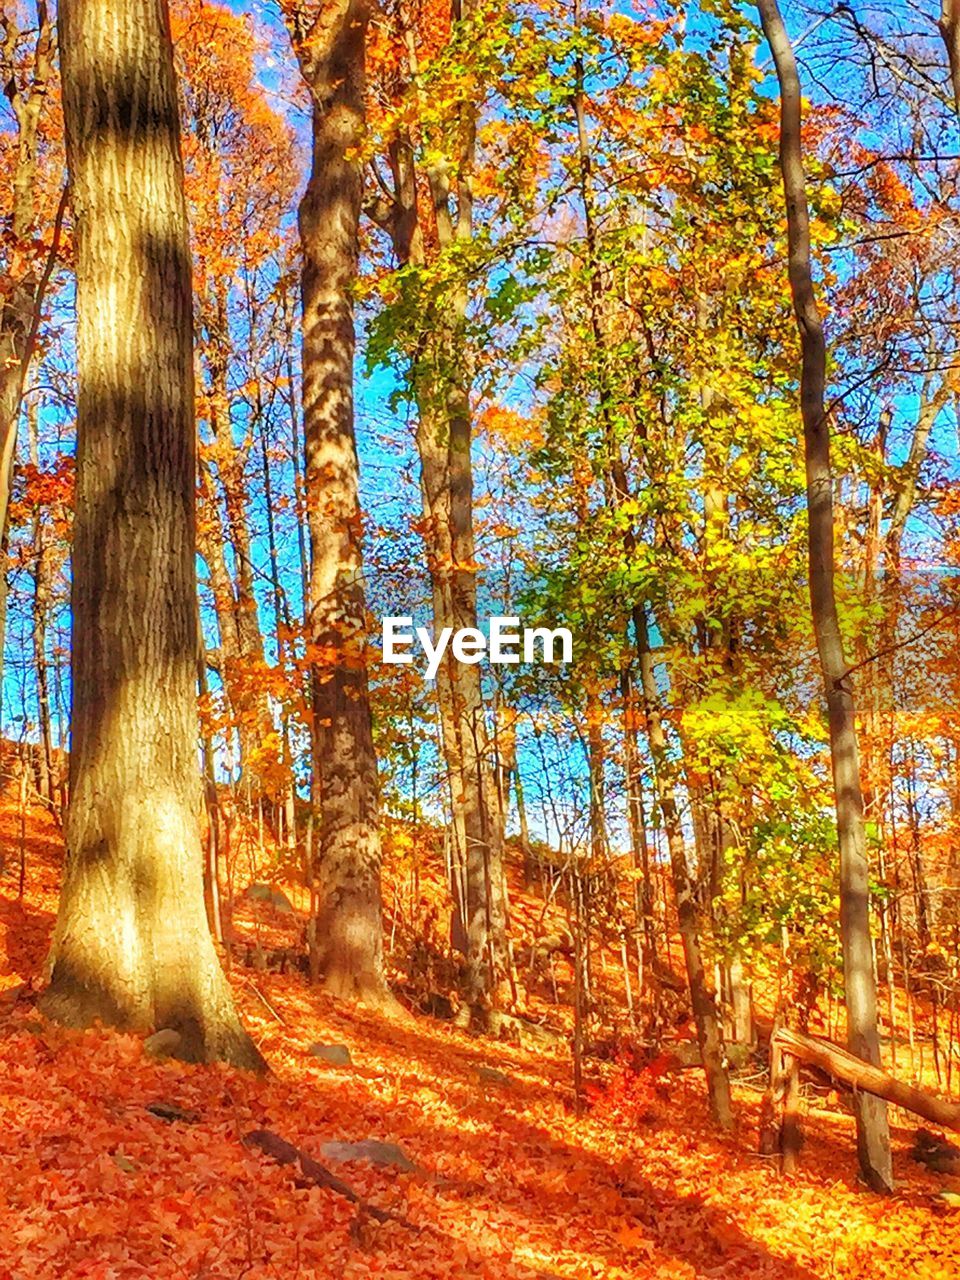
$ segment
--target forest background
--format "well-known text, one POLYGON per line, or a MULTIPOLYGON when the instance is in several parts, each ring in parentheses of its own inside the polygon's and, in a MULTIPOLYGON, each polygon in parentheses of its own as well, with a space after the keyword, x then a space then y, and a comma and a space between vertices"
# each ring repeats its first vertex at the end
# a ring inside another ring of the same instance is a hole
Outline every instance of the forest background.
MULTIPOLYGON (((387 4, 372 11, 360 53, 350 42, 364 24, 348 5, 322 59, 324 10, 294 4, 254 11, 176 0, 172 29, 192 267, 198 454, 199 694, 207 911, 216 939, 230 950, 233 901, 248 880, 297 885, 308 895, 301 956, 338 994, 371 995, 381 961, 380 843, 388 878, 407 885, 386 949, 389 983, 416 1007, 518 1009, 558 991, 555 959, 568 960, 578 1106, 584 1056, 658 1047, 691 1013, 715 1120, 729 1125, 731 1044, 753 1050, 771 1019, 825 1032, 878 1059, 878 1020, 895 1071, 949 1095, 956 1091, 958 996, 957 830, 960 813, 956 231, 960 49, 950 8, 793 7, 787 17, 807 101, 801 134, 807 239, 827 358, 821 410, 809 417, 811 317, 798 299, 796 200, 785 217, 787 62, 777 15, 724 2, 676 7, 387 4), (382 614, 435 623, 501 614, 572 629, 577 644, 571 665, 445 673, 433 688, 417 669, 343 660, 342 618, 375 638, 382 614), (831 570, 845 660, 825 687, 858 701, 823 714, 823 633, 810 609, 807 443, 827 426, 831 440, 831 570), (330 904, 350 878, 329 852, 340 777, 323 775, 336 758, 366 825, 363 874, 351 883, 374 958, 336 957, 330 904), (567 911, 568 933, 517 961, 509 926, 503 847, 528 888, 567 911), (313 331, 325 322, 324 375, 355 387, 362 529, 354 506, 348 435, 317 434, 313 331), (845 823, 834 710, 859 737, 859 886, 843 878, 845 823), (339 521, 339 618, 321 626, 326 527, 339 521), (318 497, 310 440, 343 446, 339 491, 318 497), (325 698, 365 707, 358 669, 369 673, 375 767, 361 717, 325 717, 325 698), (856 899, 861 952, 844 954, 839 918, 856 899), (878 1010, 850 1003, 862 979, 881 998, 878 1010), (446 887, 439 903, 419 887, 429 871, 446 887), (340 234, 352 208, 360 215, 357 246, 340 234), (596 974, 618 963, 616 999, 596 974)), ((73 215, 65 195, 59 78, 50 12, 3 7, 5 118, 0 157, 11 197, 4 232, 6 454, 3 722, 21 805, 36 800, 59 819, 66 800, 76 402, 73 215)), ((888 1161, 868 1149, 881 1121, 860 1102, 861 1168, 875 1186, 889 1181, 888 1161)))

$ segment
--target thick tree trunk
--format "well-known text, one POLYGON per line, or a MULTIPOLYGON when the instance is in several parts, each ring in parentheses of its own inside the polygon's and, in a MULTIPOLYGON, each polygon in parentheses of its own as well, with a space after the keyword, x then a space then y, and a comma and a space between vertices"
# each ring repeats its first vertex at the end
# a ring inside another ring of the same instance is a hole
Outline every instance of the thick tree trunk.
POLYGON ((181 1034, 180 1056, 262 1068, 260 1055, 240 1024, 207 927, 202 891, 196 698, 195 460, 190 259, 183 193, 176 92, 167 10, 163 0, 64 0, 60 8, 64 108, 75 227, 79 368, 77 486, 72 579, 72 737, 66 871, 50 959, 51 981, 43 1003, 48 1014, 75 1026, 100 1020, 130 1031, 170 1026, 181 1034))
MULTIPOLYGON (((809 564, 811 609, 827 702, 840 857, 840 909, 849 1049, 874 1065, 880 1065, 876 995, 870 927, 868 869, 854 702, 839 626, 835 592, 833 486, 830 456, 830 428, 825 404, 826 348, 812 277, 809 221, 801 143, 801 91, 795 58, 776 0, 757 0, 762 22, 775 62, 781 93, 781 133, 780 156, 788 225, 789 279, 801 342, 801 408, 804 436, 807 486, 809 564)), ((875 1190, 891 1189, 893 1181, 886 1107, 878 1098, 861 1092, 856 1095, 858 1150, 862 1174, 875 1190)))
POLYGON ((298 215, 302 248, 303 390, 307 513, 311 553, 307 630, 313 654, 312 707, 313 752, 320 806, 317 875, 319 909, 315 927, 321 980, 331 994, 378 1004, 390 1002, 383 969, 378 785, 367 680, 359 473, 354 428, 353 365, 355 348, 353 290, 356 281, 362 185, 361 163, 356 154, 362 143, 364 120, 364 53, 368 12, 365 0, 350 0, 322 10, 313 30, 292 25, 294 42, 313 101, 313 167, 298 215))
POLYGON ((776 1034, 773 1035, 770 1047, 769 1087, 761 1103, 761 1128, 759 1149, 761 1154, 769 1156, 779 1153, 782 1173, 789 1176, 795 1173, 798 1165, 801 1140, 799 1117, 799 1073, 796 1056, 782 1050, 776 1034))

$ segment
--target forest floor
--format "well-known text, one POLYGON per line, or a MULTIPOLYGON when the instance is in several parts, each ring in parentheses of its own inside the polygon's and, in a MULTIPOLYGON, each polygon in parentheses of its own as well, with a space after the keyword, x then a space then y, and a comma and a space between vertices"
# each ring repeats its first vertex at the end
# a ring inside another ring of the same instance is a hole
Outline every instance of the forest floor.
POLYGON ((737 1086, 738 1133, 723 1139, 710 1130, 700 1072, 678 1070, 666 1060, 627 1078, 608 1065, 583 1118, 575 1115, 566 1045, 521 1047, 472 1036, 431 1017, 387 1018, 350 1010, 316 993, 299 974, 259 972, 235 964, 231 978, 244 1020, 269 1062, 272 1074, 262 1079, 221 1067, 194 1067, 149 1057, 138 1038, 100 1031, 68 1032, 42 1021, 32 1004, 56 908, 62 842, 48 816, 32 812, 24 830, 25 895, 18 901, 19 817, 0 805, 0 845, 7 863, 0 881, 0 1280, 133 1277, 241 1280, 383 1277, 584 1280, 588 1277, 770 1277, 779 1280, 830 1280, 834 1277, 954 1278, 960 1275, 960 1213, 939 1195, 950 1183, 909 1159, 913 1128, 906 1117, 895 1130, 897 1194, 882 1199, 857 1187, 851 1119, 840 1110, 807 1109, 801 1173, 787 1182, 756 1151, 760 1094, 744 1085, 737 1086), (270 1130, 327 1166, 367 1203, 405 1219, 383 1223, 333 1190, 312 1185, 242 1141, 250 1130, 270 1130), (399 1145, 410 1165, 377 1164, 323 1152, 325 1144, 369 1141, 399 1145), (314 1042, 347 1045, 353 1064, 333 1067, 307 1052, 314 1042))

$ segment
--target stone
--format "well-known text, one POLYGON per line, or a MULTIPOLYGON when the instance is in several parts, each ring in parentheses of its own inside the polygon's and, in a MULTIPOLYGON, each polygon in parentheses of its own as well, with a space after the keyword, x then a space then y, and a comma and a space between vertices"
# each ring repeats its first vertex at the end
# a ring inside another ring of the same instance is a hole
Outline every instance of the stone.
POLYGON ((295 911, 293 906, 286 894, 275 886, 264 883, 252 883, 244 891, 242 896, 246 899, 265 903, 280 913, 291 914, 295 911))
POLYGON ((143 1043, 144 1051, 147 1055, 157 1058, 167 1058, 175 1056, 181 1045, 181 1036, 176 1030, 169 1028, 163 1028, 146 1038, 143 1043))
POLYGON ((352 1058, 349 1050, 344 1044, 326 1044, 318 1042, 311 1045, 307 1051, 310 1055, 335 1066, 352 1066, 352 1058))
POLYGON ((509 1076, 501 1070, 484 1065, 481 1065, 477 1071, 477 1077, 481 1084, 495 1084, 503 1086, 510 1086, 512 1082, 509 1076))
POLYGON ((354 1143, 335 1141, 324 1143, 320 1149, 324 1158, 336 1163, 348 1163, 354 1161, 365 1162, 384 1167, 393 1167, 403 1172, 414 1172, 416 1167, 399 1145, 369 1139, 354 1143))
POLYGON ((701 1051, 698 1042, 694 1040, 683 1040, 670 1047, 670 1052, 683 1068, 688 1068, 702 1066, 703 1062, 701 1051))
POLYGON ((152 1115, 169 1123, 180 1121, 186 1123, 195 1123, 201 1118, 198 1112, 181 1108, 175 1104, 159 1101, 146 1105, 146 1110, 152 1115))

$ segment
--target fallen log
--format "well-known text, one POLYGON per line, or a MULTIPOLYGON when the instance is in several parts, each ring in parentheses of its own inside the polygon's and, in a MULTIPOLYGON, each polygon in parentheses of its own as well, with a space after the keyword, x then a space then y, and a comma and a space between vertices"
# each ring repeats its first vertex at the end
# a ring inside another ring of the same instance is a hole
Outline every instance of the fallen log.
POLYGON ((787 1027, 775 1029, 773 1039, 781 1050, 817 1067, 854 1088, 870 1093, 945 1128, 960 1131, 960 1104, 948 1102, 894 1077, 830 1041, 813 1037, 787 1027))

